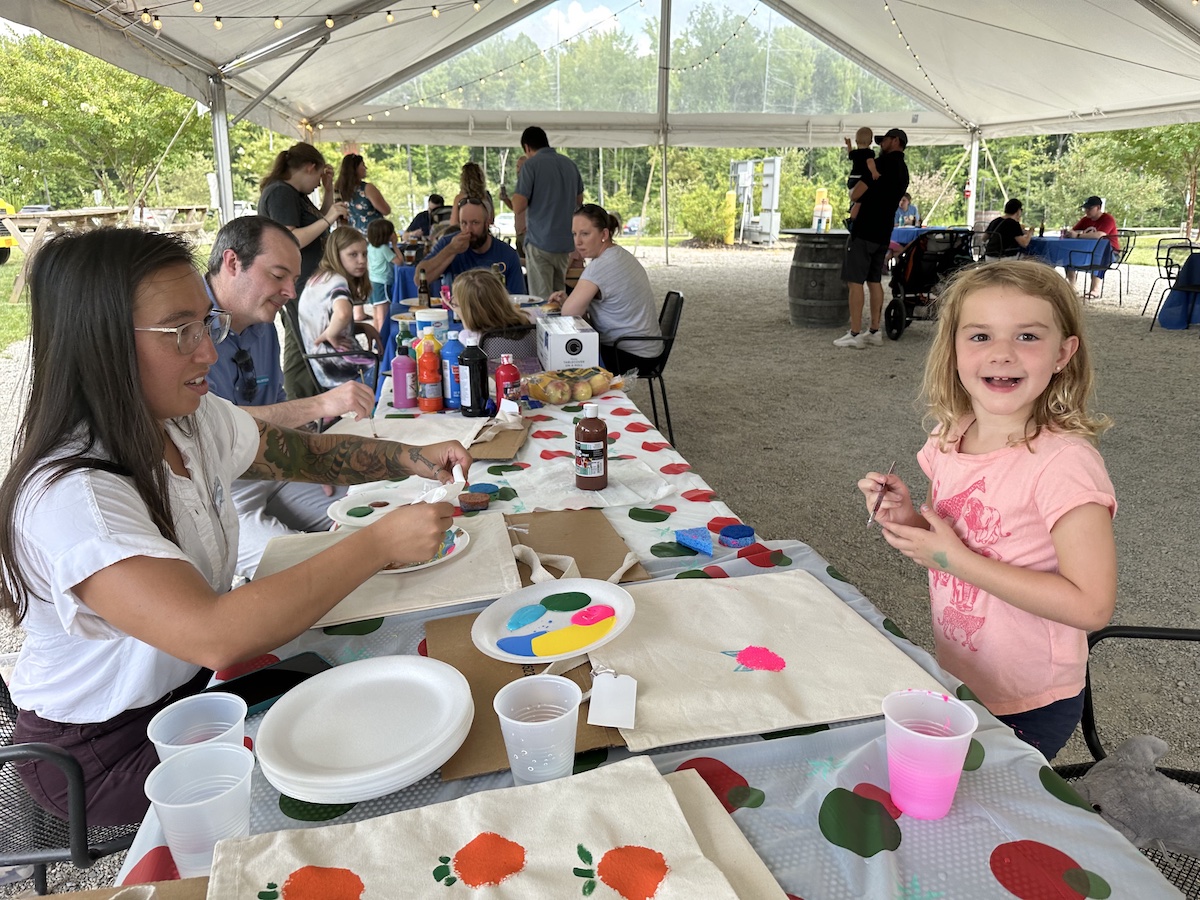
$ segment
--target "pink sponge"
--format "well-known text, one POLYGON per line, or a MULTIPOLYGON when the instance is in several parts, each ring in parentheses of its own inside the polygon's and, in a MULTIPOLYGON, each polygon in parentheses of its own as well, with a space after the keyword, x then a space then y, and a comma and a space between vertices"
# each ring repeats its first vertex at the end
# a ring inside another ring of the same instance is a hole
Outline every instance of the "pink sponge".
POLYGON ((675 541, 681 545, 705 554, 711 556, 713 547, 711 534, 706 527, 697 527, 675 531, 675 541))

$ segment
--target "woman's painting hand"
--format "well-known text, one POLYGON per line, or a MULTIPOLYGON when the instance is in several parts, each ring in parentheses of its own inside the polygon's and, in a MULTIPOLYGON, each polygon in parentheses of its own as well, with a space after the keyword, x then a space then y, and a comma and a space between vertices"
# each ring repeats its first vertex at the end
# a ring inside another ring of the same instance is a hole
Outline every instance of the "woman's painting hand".
POLYGON ((437 503, 418 503, 405 506, 387 514, 376 524, 368 527, 382 530, 385 550, 384 555, 392 565, 399 565, 429 561, 436 555, 445 537, 445 532, 453 526, 453 505, 447 502, 437 503))

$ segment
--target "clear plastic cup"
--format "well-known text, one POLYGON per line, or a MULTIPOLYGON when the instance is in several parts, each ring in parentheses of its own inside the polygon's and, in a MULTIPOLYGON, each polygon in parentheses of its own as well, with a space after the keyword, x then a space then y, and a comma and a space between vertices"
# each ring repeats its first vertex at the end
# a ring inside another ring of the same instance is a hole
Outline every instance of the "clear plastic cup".
POLYGON ((180 875, 184 878, 208 875, 212 864, 214 848, 220 840, 248 835, 254 756, 247 748, 224 743, 208 743, 181 750, 159 764, 146 779, 145 792, 154 808, 180 875))
POLYGON ((535 675, 521 678, 507 685, 496 694, 493 705, 499 719, 514 780, 518 785, 544 782, 570 775, 573 769, 579 706, 582 699, 581 689, 572 680, 556 675, 535 675))
POLYGON ((965 704, 946 693, 912 689, 890 693, 883 701, 890 790, 891 799, 902 812, 916 819, 938 819, 946 815, 952 804, 972 736, 978 725, 977 715, 965 704))
POLYGON ((222 743, 240 746, 244 744, 247 703, 240 697, 228 692, 207 692, 186 697, 167 706, 153 717, 147 727, 147 735, 155 747, 161 761, 191 746, 207 743, 222 743))

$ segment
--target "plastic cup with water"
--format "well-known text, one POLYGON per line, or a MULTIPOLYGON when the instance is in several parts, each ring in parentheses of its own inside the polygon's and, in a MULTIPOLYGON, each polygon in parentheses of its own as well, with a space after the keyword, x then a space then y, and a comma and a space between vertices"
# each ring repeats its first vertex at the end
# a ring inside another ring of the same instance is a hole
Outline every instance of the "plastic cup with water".
POLYGON ((581 689, 572 680, 556 675, 535 675, 521 678, 507 685, 496 694, 493 705, 499 719, 514 780, 518 785, 544 782, 570 775, 573 769, 579 706, 582 699, 581 689))
POLYGON ((215 846, 220 840, 248 835, 251 797, 251 777, 254 766, 254 755, 245 746, 220 743, 207 743, 182 750, 163 761, 150 773, 145 783, 145 792, 157 815, 180 875, 184 878, 208 875, 211 868, 215 846))
POLYGON ((156 748, 160 760, 165 760, 170 756, 194 745, 206 743, 223 743, 240 746, 244 743, 247 705, 244 699, 231 693, 214 691, 196 694, 174 702, 158 712, 147 725, 147 735, 156 748))
POLYGON ((892 800, 901 811, 915 819, 939 819, 947 814, 952 804, 972 736, 978 725, 977 715, 964 703, 946 693, 923 690, 909 689, 892 693, 883 699, 890 792, 892 800))

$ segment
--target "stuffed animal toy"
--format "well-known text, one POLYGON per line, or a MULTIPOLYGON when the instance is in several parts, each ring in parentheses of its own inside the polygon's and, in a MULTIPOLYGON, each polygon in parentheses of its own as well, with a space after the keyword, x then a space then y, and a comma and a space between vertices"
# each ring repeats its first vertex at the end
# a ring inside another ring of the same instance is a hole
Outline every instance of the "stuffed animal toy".
POLYGON ((1095 764, 1073 787, 1114 827, 1140 849, 1152 848, 1200 857, 1200 793, 1157 771, 1154 764, 1170 749, 1165 741, 1150 735, 1129 737, 1109 756, 1095 764))

